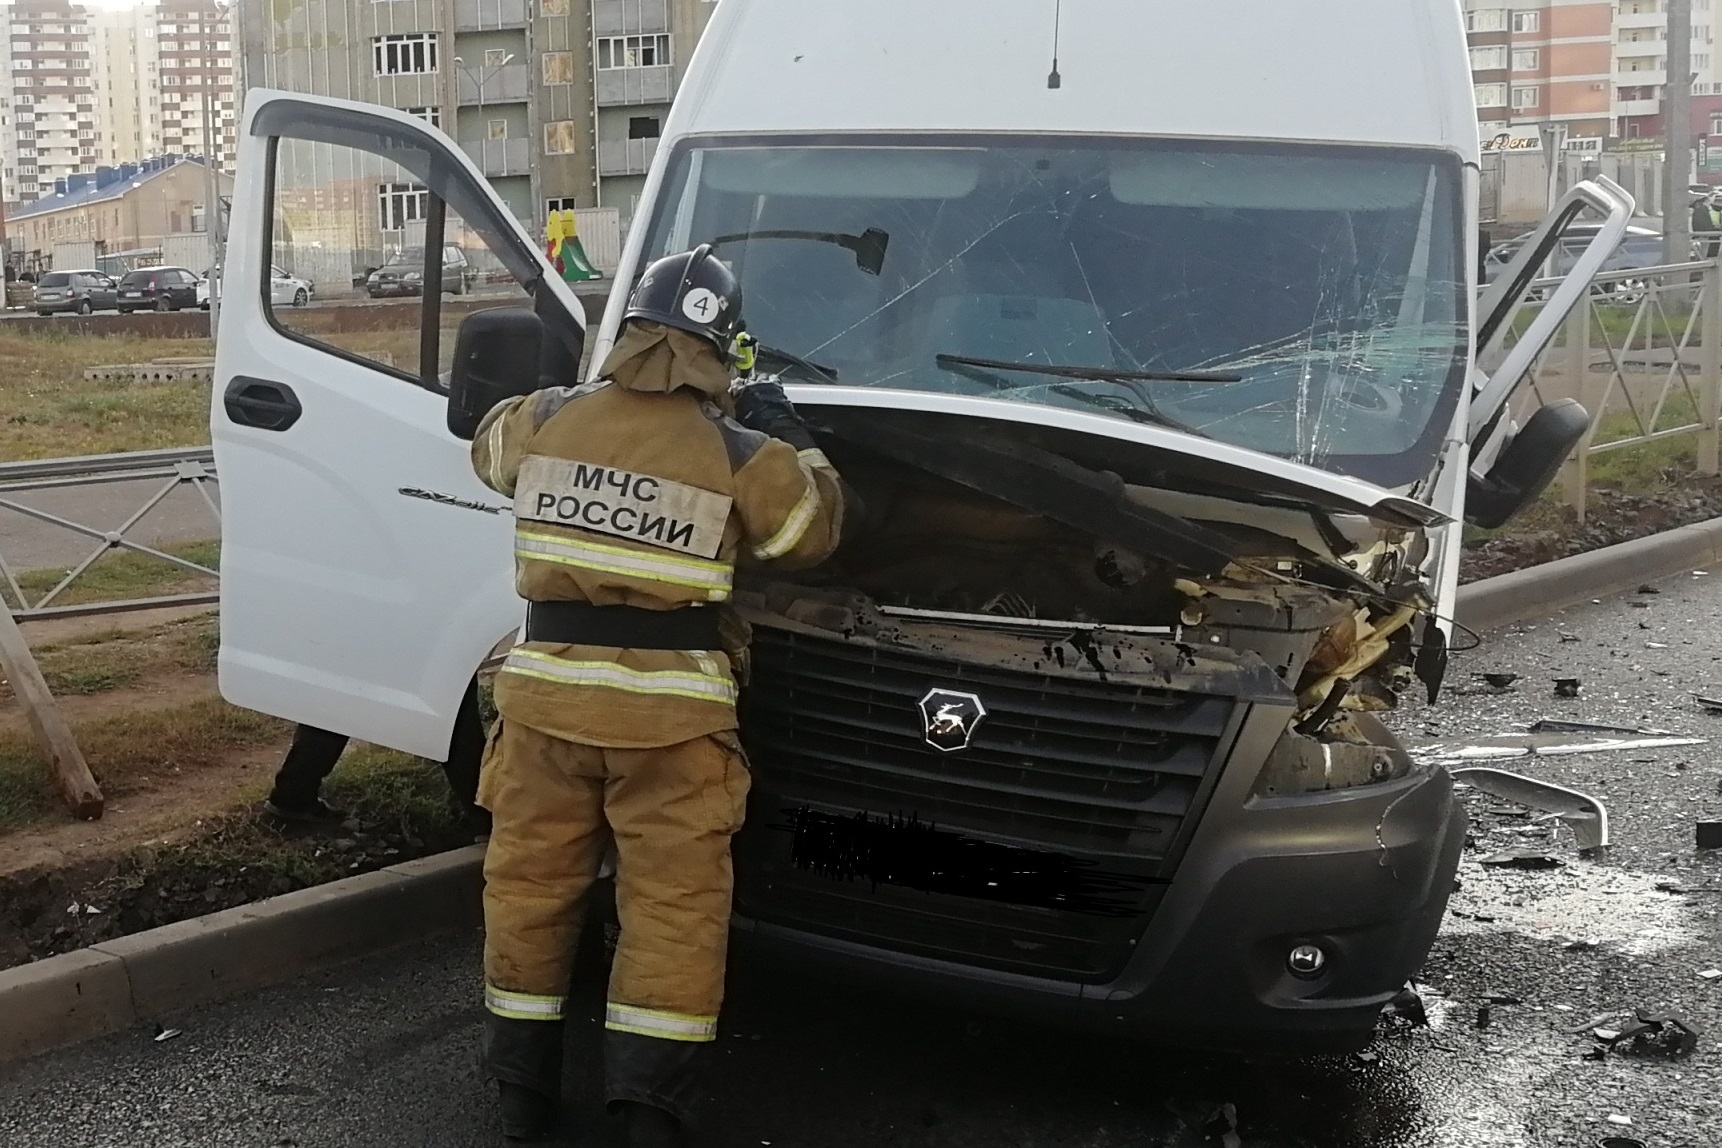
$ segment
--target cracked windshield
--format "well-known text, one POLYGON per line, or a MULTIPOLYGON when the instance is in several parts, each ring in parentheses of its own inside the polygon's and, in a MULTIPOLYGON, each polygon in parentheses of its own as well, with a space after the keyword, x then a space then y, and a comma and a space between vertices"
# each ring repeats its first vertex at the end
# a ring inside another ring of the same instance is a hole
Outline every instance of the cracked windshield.
POLYGON ((653 255, 711 240, 742 277, 749 328, 767 349, 766 365, 799 381, 932 391, 1049 405, 1166 427, 1386 483, 1408 483, 1426 472, 1462 380, 1464 341, 1456 180, 1446 164, 1416 152, 1372 150, 1367 158, 1330 148, 1220 150, 1141 142, 1074 147, 1067 138, 1052 146, 695 147, 676 157, 648 244, 653 255))

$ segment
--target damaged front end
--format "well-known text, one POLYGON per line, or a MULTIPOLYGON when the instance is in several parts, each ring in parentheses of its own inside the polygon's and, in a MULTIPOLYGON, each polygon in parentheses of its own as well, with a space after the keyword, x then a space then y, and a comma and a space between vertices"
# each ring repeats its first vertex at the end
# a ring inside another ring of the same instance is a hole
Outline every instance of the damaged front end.
POLYGON ((756 774, 753 812, 736 848, 743 930, 932 991, 967 990, 993 1006, 1065 1023, 1125 1025, 1146 1038, 1220 1047, 1349 1048, 1366 1041, 1378 1009, 1422 962, 1445 906, 1464 830, 1445 772, 1413 761, 1375 716, 1420 682, 1433 698, 1445 667, 1445 643, 1423 575, 1429 540, 1417 506, 1398 499, 1365 505, 1216 460, 1035 426, 944 416, 905 417, 886 403, 821 409, 822 444, 860 497, 860 533, 830 565, 790 581, 748 580, 737 602, 755 631, 742 720, 756 774))

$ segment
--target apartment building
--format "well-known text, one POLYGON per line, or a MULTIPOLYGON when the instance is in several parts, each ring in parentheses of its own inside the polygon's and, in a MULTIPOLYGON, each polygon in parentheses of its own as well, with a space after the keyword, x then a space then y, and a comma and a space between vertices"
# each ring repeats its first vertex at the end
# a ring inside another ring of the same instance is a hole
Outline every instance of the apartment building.
POLYGON ((55 181, 105 165, 136 162, 164 154, 213 154, 221 170, 232 171, 236 143, 234 62, 228 13, 213 0, 143 0, 128 6, 96 8, 67 0, 10 0, 6 7, 6 36, 0 58, 0 175, 6 200, 29 203, 52 190, 55 181))
POLYGON ((148 128, 147 82, 149 57, 146 52, 151 9, 141 5, 112 8, 92 8, 87 12, 92 31, 93 74, 100 138, 95 146, 100 164, 135 163, 155 151, 148 128))
MULTIPOLYGON (((1599 145, 1604 139, 1660 134, 1660 109, 1667 78, 1667 0, 1524 0, 1512 7, 1501 6, 1498 0, 1463 0, 1482 137, 1555 125, 1569 138, 1599 145)), ((1693 0, 1691 62, 1695 91, 1717 90, 1722 64, 1715 47, 1711 0, 1693 0)))
MULTIPOLYGON (((377 103, 409 111, 440 127, 468 153, 518 219, 540 233, 549 210, 613 205, 625 222, 631 218, 685 65, 715 6, 715 0, 402 0, 286 5, 260 0, 240 0, 244 73, 248 84, 377 103)), ((385 232, 413 212, 415 190, 378 187, 376 200, 385 232)))
POLYGON ((4 120, 0 153, 7 198, 32 201, 56 180, 96 166, 99 129, 96 111, 93 72, 93 35, 85 9, 66 0, 13 0, 7 9, 8 23, 4 120))
POLYGON ((229 15, 212 0, 159 0, 148 9, 154 32, 154 86, 149 95, 159 95, 159 109, 152 134, 157 152, 167 154, 214 153, 221 170, 231 171, 237 148, 237 108, 234 49, 229 15))

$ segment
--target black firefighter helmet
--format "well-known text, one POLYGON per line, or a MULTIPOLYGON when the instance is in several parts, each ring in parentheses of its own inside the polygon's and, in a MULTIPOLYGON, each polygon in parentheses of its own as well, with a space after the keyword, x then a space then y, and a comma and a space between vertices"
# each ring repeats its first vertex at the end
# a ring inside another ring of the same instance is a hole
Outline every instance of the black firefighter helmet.
POLYGON ((711 244, 703 244, 692 251, 663 257, 649 265, 631 295, 623 321, 639 319, 656 322, 710 339, 720 354, 726 356, 741 325, 742 286, 729 266, 714 255, 711 244))

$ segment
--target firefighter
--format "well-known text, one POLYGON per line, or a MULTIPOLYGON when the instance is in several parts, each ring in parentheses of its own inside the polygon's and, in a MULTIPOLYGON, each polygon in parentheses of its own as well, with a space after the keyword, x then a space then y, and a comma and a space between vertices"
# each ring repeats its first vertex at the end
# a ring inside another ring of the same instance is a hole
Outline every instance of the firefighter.
POLYGON ((485 866, 486 1065, 499 1084, 504 1134, 526 1140, 547 1133, 558 1105, 564 1008, 583 900, 613 839, 620 932, 608 993, 604 1040, 606 1102, 625 1118, 630 1145, 679 1144, 697 1070, 713 1040, 722 993, 732 888, 730 838, 741 825, 750 778, 735 726, 736 666, 746 647, 745 626, 726 609, 738 557, 806 567, 832 554, 840 537, 843 499, 838 477, 775 381, 733 389, 727 361, 741 326, 741 291, 732 270, 704 247, 652 263, 633 294, 617 342, 594 384, 540 391, 490 411, 474 438, 473 462, 482 481, 515 501, 517 589, 529 604, 524 634, 495 679, 498 722, 482 771, 479 799, 495 818, 485 866))

